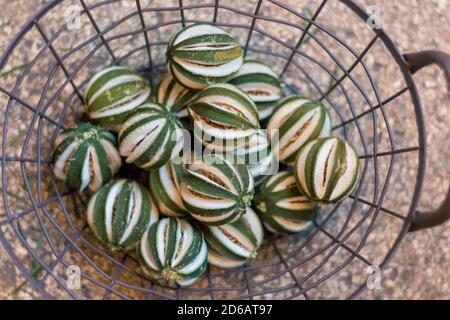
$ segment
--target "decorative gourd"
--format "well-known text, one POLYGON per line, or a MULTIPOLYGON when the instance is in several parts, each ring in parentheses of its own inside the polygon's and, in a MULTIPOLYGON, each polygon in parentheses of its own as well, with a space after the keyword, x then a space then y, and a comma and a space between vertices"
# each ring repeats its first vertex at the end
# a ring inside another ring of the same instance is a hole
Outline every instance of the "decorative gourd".
POLYGON ((63 180, 68 188, 75 189, 82 191, 87 187, 92 191, 97 191, 104 184, 113 178, 121 166, 121 158, 117 149, 117 143, 113 134, 98 126, 87 123, 80 123, 76 127, 64 130, 56 137, 53 157, 54 167, 53 171, 57 179, 63 180))
POLYGON ((360 165, 359 158, 353 146, 340 138, 331 137, 318 139, 310 142, 302 148, 296 160, 294 167, 297 185, 300 189, 302 193, 312 200, 321 203, 336 203, 341 201, 349 195, 356 188, 360 170, 360 165))
POLYGON ((158 210, 152 201, 148 190, 143 186, 132 180, 126 179, 116 179, 103 186, 99 191, 92 196, 89 202, 87 210, 87 220, 89 226, 99 240, 114 251, 120 250, 127 251, 135 248, 141 237, 151 224, 158 220, 159 216, 158 210))
POLYGON ((203 232, 208 245, 208 262, 213 265, 224 268, 231 268, 240 266, 250 259, 255 257, 263 239, 264 234, 261 222, 256 214, 251 208, 247 208, 247 212, 238 220, 232 223, 219 226, 214 226, 202 225, 203 232))
POLYGON ((183 135, 180 129, 181 125, 177 119, 168 109, 161 105, 156 103, 147 103, 142 105, 131 113, 123 124, 119 134, 119 150, 121 155, 126 158, 126 163, 132 163, 141 168, 149 170, 161 167, 173 157, 178 154, 183 146, 183 135))
POLYGON ((216 83, 227 82, 241 68, 243 61, 243 51, 236 38, 219 28, 215 26, 207 24, 193 24, 178 31, 171 39, 168 45, 166 56, 166 61, 167 67, 171 74, 181 85, 194 90, 200 90, 212 84, 216 83))
POLYGON ((187 105, 195 96, 196 92, 189 89, 181 85, 173 79, 173 77, 169 74, 160 82, 157 88, 157 93, 156 98, 157 102, 163 105, 169 109, 173 112, 179 117, 188 117, 187 105))
POLYGON ((281 101, 274 111, 268 123, 267 128, 269 136, 272 142, 272 148, 280 162, 284 163, 288 165, 293 165, 299 150, 308 142, 317 138, 329 136, 331 133, 331 119, 328 111, 324 105, 320 102, 311 100, 309 98, 298 96, 291 96, 281 101), (272 141, 276 132, 278 131, 278 142, 272 141))
POLYGON ((246 209, 250 204, 253 197, 254 181, 247 168, 244 164, 233 164, 218 155, 209 155, 201 161, 195 161, 189 164, 186 164, 183 177, 181 181, 181 196, 185 207, 192 217, 204 223, 212 225, 220 225, 232 222, 237 220, 245 213, 246 209))
POLYGON ((298 232, 308 227, 315 216, 316 204, 301 194, 297 187, 295 177, 293 174, 286 171, 281 171, 269 179, 264 183, 256 194, 254 203, 256 211, 262 220, 265 227, 270 231, 274 233, 289 234, 298 232))
POLYGON ((93 121, 116 132, 120 131, 120 127, 129 113, 148 99, 151 93, 151 89, 147 81, 134 71, 122 66, 113 66, 102 70, 93 76, 87 85, 85 96, 85 103, 89 117, 93 121))
POLYGON ((196 97, 189 105, 189 112, 194 124, 194 137, 205 146, 211 149, 223 151, 229 151, 245 144, 247 138, 255 133, 260 127, 258 113, 254 102, 244 93, 233 85, 227 84, 217 84, 209 87, 200 92, 196 97))
POLYGON ((278 77, 270 67, 261 61, 253 60, 246 60, 236 75, 228 82, 236 86, 247 94, 255 103, 258 110, 260 119, 264 119, 270 116, 274 108, 281 96, 281 83, 278 77))
POLYGON ((180 180, 183 173, 183 164, 175 164, 171 161, 170 161, 160 168, 151 171, 149 180, 150 190, 154 200, 158 207, 160 213, 167 216, 177 217, 181 217, 188 214, 183 204, 180 194, 180 180))
POLYGON ((143 236, 137 251, 137 254, 144 270, 150 277, 162 285, 175 286, 188 286, 195 282, 205 270, 207 265, 207 246, 203 236, 202 232, 192 225, 187 220, 170 217, 171 218, 164 218, 150 227, 143 236))

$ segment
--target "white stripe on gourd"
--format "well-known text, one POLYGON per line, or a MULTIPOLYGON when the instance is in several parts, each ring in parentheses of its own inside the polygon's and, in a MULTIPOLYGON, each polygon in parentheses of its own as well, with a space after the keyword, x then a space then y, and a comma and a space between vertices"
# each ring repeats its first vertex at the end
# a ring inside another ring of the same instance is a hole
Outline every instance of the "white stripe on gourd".
POLYGON ((156 103, 147 103, 142 105, 132 112, 123 124, 119 134, 119 150, 121 155, 126 158, 126 163, 132 163, 141 168, 149 170, 160 168, 172 158, 177 155, 183 146, 183 135, 180 129, 181 126, 175 115, 161 105, 156 103))
POLYGON ((185 207, 192 217, 204 223, 212 225, 220 225, 232 222, 240 218, 250 204, 253 197, 254 181, 247 168, 244 164, 233 164, 218 155, 209 155, 203 162, 199 161, 186 165, 180 187, 181 195, 185 207))
POLYGON ((358 180, 360 169, 360 163, 359 158, 353 146, 346 141, 339 138, 322 138, 310 142, 302 148, 298 156, 294 167, 297 184, 304 195, 313 200, 322 203, 336 203, 341 201, 351 194, 356 187, 358 180))
POLYGON ((117 149, 117 145, 115 137, 110 133, 101 127, 85 123, 80 123, 76 127, 64 130, 55 140, 53 156, 54 167, 53 171, 57 179, 63 180, 67 187, 76 189, 83 191, 87 186, 92 191, 97 191, 102 185, 111 180, 120 168, 121 164, 121 158, 117 149))
POLYGON ((148 99, 151 93, 151 89, 147 81, 135 72, 127 68, 120 66, 113 66, 102 70, 91 78, 86 87, 85 100, 88 116, 95 122, 111 129, 111 130, 118 131, 121 125, 129 113, 148 99))
POLYGON ((161 81, 157 88, 156 100, 163 105, 173 112, 175 112, 178 117, 188 117, 187 105, 192 101, 195 96, 196 92, 192 91, 176 82, 170 74, 161 81))
POLYGON ((212 84, 217 83, 226 82, 238 72, 242 65, 243 61, 243 51, 238 42, 234 37, 223 30, 215 26, 207 24, 193 24, 180 30, 173 36, 168 45, 166 56, 166 63, 168 69, 177 82, 186 87, 195 90, 200 90, 212 84))
POLYGON ((298 232, 307 228, 311 223, 315 215, 316 204, 301 194, 296 185, 295 176, 287 171, 281 171, 266 181, 260 188, 255 197, 255 208, 265 227, 273 233, 289 234, 298 232))
POLYGON ((125 179, 119 179, 110 182, 104 186, 96 193, 90 199, 87 210, 87 217, 88 225, 100 241, 114 251, 125 251, 133 249, 136 247, 143 233, 147 230, 150 225, 158 220, 159 216, 158 209, 152 201, 148 190, 143 186, 134 181, 125 179))
POLYGON ((278 104, 269 120, 267 127, 268 133, 271 141, 278 130, 278 142, 273 142, 272 148, 280 162, 290 165, 293 165, 299 150, 308 142, 315 139, 331 135, 331 118, 328 110, 321 102, 312 100, 308 98, 300 96, 291 96, 283 100, 278 104))
POLYGON ((180 193, 180 180, 183 173, 183 164, 175 164, 171 161, 170 161, 158 169, 153 170, 150 172, 149 181, 150 190, 154 200, 158 207, 160 213, 167 216, 177 217, 181 217, 188 214, 183 204, 180 193))
POLYGON ((237 221, 227 224, 219 226, 214 226, 202 225, 205 237, 208 244, 208 262, 216 266, 224 268, 231 268, 240 266, 250 259, 255 257, 263 239, 264 234, 261 222, 256 214, 251 208, 247 208, 246 213, 237 221))
POLYGON ((210 149, 222 151, 227 150, 232 150, 244 144, 246 138, 254 134, 260 126, 258 113, 255 105, 251 99, 244 93, 233 85, 227 84, 217 84, 208 87, 199 93, 196 97, 189 105, 189 112, 194 124, 194 135, 197 140, 210 149))
POLYGON ((207 246, 203 236, 202 232, 192 225, 187 220, 170 217, 162 219, 158 222, 152 225, 143 236, 137 251, 140 263, 144 270, 150 277, 161 285, 176 286, 188 286, 195 282, 202 274, 206 268, 207 262, 207 246))
POLYGON ((260 61, 254 60, 246 60, 238 72, 228 83, 235 85, 247 94, 255 103, 258 110, 260 119, 264 119, 270 116, 276 104, 281 97, 281 83, 278 78, 278 77, 268 65, 260 61))

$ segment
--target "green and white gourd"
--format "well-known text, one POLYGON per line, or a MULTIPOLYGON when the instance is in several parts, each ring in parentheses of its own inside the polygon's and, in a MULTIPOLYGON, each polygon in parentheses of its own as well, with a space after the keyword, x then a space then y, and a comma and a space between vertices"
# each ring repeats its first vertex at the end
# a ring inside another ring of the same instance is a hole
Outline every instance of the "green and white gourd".
POLYGON ((247 95, 233 85, 227 84, 217 84, 209 87, 200 92, 189 106, 189 112, 194 124, 194 137, 206 147, 213 150, 224 151, 231 151, 246 144, 249 136, 254 134, 260 128, 258 112, 254 103, 247 95))
POLYGON ((195 161, 194 163, 186 164, 180 190, 182 199, 185 207, 191 215, 195 219, 206 224, 213 225, 221 225, 238 220, 246 211, 253 197, 254 181, 247 168, 244 164, 233 164, 222 157, 218 155, 211 155, 200 161, 195 161))
POLYGON ((202 232, 192 225, 187 220, 170 217, 171 218, 164 218, 150 227, 143 236, 137 251, 138 256, 145 272, 153 279, 162 285, 175 286, 188 286, 194 283, 202 274, 205 270, 207 265, 207 246, 203 236, 202 232))
POLYGON ((104 184, 112 179, 121 166, 121 158, 117 149, 117 144, 116 139, 113 134, 98 126, 87 123, 80 123, 76 127, 64 130, 59 134, 55 140, 55 145, 53 155, 54 166, 53 171, 57 179, 63 180, 68 188, 75 189, 82 191, 88 187, 92 191, 96 191, 104 184))
POLYGON ((292 96, 282 100, 276 108, 267 125, 268 134, 272 142, 272 148, 280 162, 292 166, 299 151, 307 142, 318 138, 330 136, 331 132, 331 118, 328 110, 321 102, 312 100, 308 98, 300 96, 292 96), (274 142, 274 136, 278 131, 278 142, 274 142))
POLYGON ((278 77, 272 69, 266 64, 260 61, 254 60, 246 60, 236 75, 228 82, 236 86, 247 94, 256 104, 259 114, 260 119, 264 119, 268 117, 272 114, 273 109, 281 97, 282 91, 281 83, 278 77))
POLYGON ((215 266, 225 268, 232 268, 240 266, 250 259, 256 257, 257 251, 262 243, 264 234, 263 227, 260 220, 255 212, 251 208, 247 208, 247 211, 238 221, 220 226, 212 226, 202 225, 205 238, 208 244, 208 262, 215 266))
POLYGON ((183 146, 183 135, 181 130, 181 126, 175 115, 162 105, 155 103, 147 103, 142 105, 131 113, 123 124, 119 134, 119 150, 121 155, 126 158, 126 163, 132 163, 141 168, 147 170, 156 169, 162 166, 179 153, 183 146))
POLYGON ((87 210, 87 220, 89 226, 99 240, 114 251, 126 251, 134 249, 149 226, 158 220, 159 216, 157 208, 151 199, 150 194, 145 186, 139 184, 132 180, 122 179, 112 181, 105 185, 95 194, 90 199, 87 210))
POLYGON ((89 117, 93 121, 116 132, 120 131, 120 127, 130 112, 143 103, 148 99, 151 93, 151 89, 148 82, 142 77, 134 71, 122 66, 113 66, 102 70, 93 76, 87 85, 85 96, 85 103, 89 117))
POLYGON ((167 67, 171 74, 180 84, 187 88, 195 90, 200 90, 212 84, 226 82, 236 74, 241 67, 243 62, 243 51, 236 38, 223 30, 215 26, 207 24, 193 24, 178 31, 169 42, 166 54, 166 61, 167 67))
POLYGON ((357 185, 360 169, 360 163, 358 155, 353 146, 346 141, 339 138, 322 138, 310 142, 302 148, 295 163, 294 167, 297 185, 300 189, 302 193, 312 200, 321 203, 336 203, 340 202, 353 192, 357 185))
POLYGON ((150 190, 154 200, 156 203, 161 214, 167 216, 176 217, 189 216, 189 215, 185 208, 180 195, 180 181, 183 174, 183 164, 176 164, 170 161, 160 168, 151 171, 149 179, 150 190))
POLYGON ((256 194, 254 203, 256 211, 262 220, 265 227, 270 231, 274 233, 289 234, 296 233, 305 229, 310 225, 315 215, 316 209, 315 203, 301 194, 296 185, 295 175, 286 171, 281 171, 269 179, 264 183, 256 194))
POLYGON ((187 105, 192 101, 195 96, 196 92, 189 89, 181 85, 169 74, 160 82, 157 88, 157 92, 156 97, 157 102, 163 105, 176 114, 180 118, 188 116, 187 105))

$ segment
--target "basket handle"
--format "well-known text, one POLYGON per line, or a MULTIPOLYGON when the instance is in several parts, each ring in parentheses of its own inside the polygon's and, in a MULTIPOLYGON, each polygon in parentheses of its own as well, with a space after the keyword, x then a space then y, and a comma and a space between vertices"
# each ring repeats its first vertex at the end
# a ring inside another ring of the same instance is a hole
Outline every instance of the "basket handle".
MULTIPOLYGON (((450 87, 450 56, 442 51, 430 50, 412 53, 405 54, 403 55, 406 64, 412 74, 431 64, 436 64, 442 68, 445 73, 449 87, 450 87)), ((438 209, 432 212, 417 212, 413 219, 409 232, 415 231, 436 226, 441 224, 450 219, 450 186, 445 199, 438 209)))

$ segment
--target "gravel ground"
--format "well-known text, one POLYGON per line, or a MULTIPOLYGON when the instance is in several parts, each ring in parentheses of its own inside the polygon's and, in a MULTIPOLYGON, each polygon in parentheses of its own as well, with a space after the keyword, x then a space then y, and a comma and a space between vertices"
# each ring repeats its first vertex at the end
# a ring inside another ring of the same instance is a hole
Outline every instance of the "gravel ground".
MULTIPOLYGON (((367 290, 359 297, 373 299, 450 299, 450 222, 436 228, 408 234, 396 254, 382 273, 380 289, 367 290)), ((414 76, 423 106, 427 134, 428 152, 426 176, 419 206, 419 210, 431 210, 439 205, 446 193, 450 174, 449 111, 450 99, 442 72, 436 66, 422 71, 414 76)), ((401 53, 436 48, 450 53, 450 1, 444 0, 422 1, 416 0, 382 1, 358 0, 366 8, 375 3, 379 6, 382 27, 393 40, 401 53)), ((370 40, 371 30, 360 30, 366 26, 349 23, 353 17, 335 1, 331 0, 319 17, 321 23, 332 26, 337 34, 346 39, 359 53, 370 40), (328 18, 337 12, 332 21, 328 18)), ((413 158, 397 156, 402 167, 394 169, 391 187, 382 206, 403 214, 407 211, 417 165, 413 158)), ((0 25, 2 32, 0 39, 0 53, 4 50, 22 25, 31 15, 31 11, 20 10, 25 7, 38 8, 49 1, 27 0, 1 0, 0 25)), ((24 281, 18 270, 14 267, 4 249, 0 245, 0 298, 13 299, 41 298, 40 294, 24 281)), ((401 222, 387 215, 381 215, 361 254, 377 264, 381 262, 376 259, 385 256, 401 226, 401 222)), ((406 98, 397 100, 387 110, 394 136, 399 142, 399 147, 413 146, 418 133, 410 103, 406 98)), ((401 78, 388 56, 384 59, 383 55, 374 56, 369 53, 364 60, 374 72, 381 96, 385 99, 401 88, 401 78)), ((354 290, 355 284, 364 282, 365 270, 355 263, 354 267, 359 273, 342 272, 317 289, 311 291, 313 297, 333 298, 354 290)), ((9 146, 17 156, 21 150, 23 132, 28 129, 28 122, 23 122, 20 111, 13 111, 10 118, 18 122, 11 125, 8 135, 9 146)), ((37 52, 39 35, 35 31, 1 72, 18 66, 27 56, 37 52)), ((379 143, 381 149, 387 143, 386 130, 382 123, 377 123, 378 133, 374 136, 369 119, 362 118, 361 123, 371 147, 375 138, 379 143)), ((39 96, 35 91, 41 87, 42 80, 37 75, 30 84, 20 89, 21 96, 26 96, 30 105, 37 105, 39 96)), ((261 27, 293 44, 298 36, 292 29, 261 23, 261 27)), ((9 190, 17 211, 30 206, 29 200, 22 198, 24 191, 12 184, 9 190)), ((292 70, 287 72, 285 80, 303 90, 312 90, 303 84, 292 70)), ((111 45, 116 53, 126 51, 136 43, 117 41, 111 45)), ((102 295, 86 286, 81 297, 96 298, 102 295)), ((54 47, 62 54, 68 50, 68 44, 72 39, 61 41, 54 47)), ((0 77, 0 85, 8 89, 15 74, 0 77)), ((344 219, 337 219, 326 229, 335 235, 344 219)), ((164 35, 173 31, 166 29, 161 33, 150 33, 151 41, 164 40, 164 35)), ((305 9, 305 1, 283 1, 300 11, 305 9)), ((351 91, 358 112, 365 110, 363 102, 351 91)), ((315 259, 298 271, 300 276, 318 264, 315 259)), ((353 249, 362 239, 351 236, 345 243, 353 249)), ((120 16, 120 9, 115 12, 100 14, 106 25, 111 14, 120 16)), ((48 33, 54 32, 51 18, 43 22, 48 33)), ((255 34, 250 45, 255 47, 265 41, 255 34)), ((292 249, 292 241, 279 243, 284 252, 292 249)), ((319 55, 318 49, 312 45, 304 47, 306 52, 319 55)), ((90 32, 83 27, 71 37, 82 39, 83 32, 90 32)), ((7 168, 9 176, 20 170, 18 164, 7 168)), ((45 61, 39 66, 44 74, 48 73, 49 61, 45 61)), ((337 93, 330 96, 339 107, 342 97, 337 93)), ((16 253, 24 259, 28 258, 25 248, 21 247, 16 253)), ((261 14, 276 15, 271 7, 264 7, 261 14)), ((76 84, 88 76, 83 70, 75 79, 76 84)), ((337 258, 323 267, 330 270, 339 262, 337 258)), ((262 274, 246 275, 254 281, 261 281, 262 274)), ((318 1, 308 1, 308 6, 313 11, 318 5, 318 1)), ((361 194, 367 197, 373 192, 368 185, 361 194)), ((145 18, 163 22, 168 18, 163 16, 145 18)), ((142 57, 132 58, 126 62, 134 66, 142 57)), ((52 292, 54 286, 50 277, 44 280, 52 292)), ((327 85, 328 78, 318 76, 320 85, 327 85)), ((387 164, 380 159, 380 172, 386 171, 387 164)), ((355 57, 342 57, 349 67, 355 57)), ((351 73, 358 77, 363 72, 358 67, 351 73)), ((242 1, 242 10, 255 4, 242 1)), ((162 49, 153 55, 156 61, 162 56, 162 49)), ((101 56, 93 58, 101 61, 102 57, 109 57, 105 49, 101 56)), ((350 124, 348 128, 350 136, 357 129, 350 124)), ((343 51, 324 41, 340 55, 343 51)), ((4 96, 0 95, 0 108, 4 108, 4 96)), ((0 226, 7 235, 12 231, 5 226, 0 226)), ((272 43, 267 43, 266 47, 274 46, 273 53, 279 49, 272 43)), ((299 23, 293 18, 280 17, 295 23, 299 23)), ((31 239, 31 245, 38 245, 39 240, 31 239)), ((200 1, 184 1, 188 4, 202 3, 200 1)), ((219 19, 227 20, 225 13, 219 15, 219 19)), ((280 68, 278 62, 273 60, 274 68, 280 68)), ((140 1, 153 5, 158 1, 140 1)), ((310 66, 300 60, 307 71, 310 66)), ((186 18, 192 18, 192 14, 186 11, 186 18)), ((304 249, 314 251, 316 247, 312 246, 304 249)), ((56 75, 63 81, 65 76, 61 74, 56 75)), ((374 168, 367 162, 369 172, 374 168)), ((131 7, 129 0, 124 10, 131 7)), ((59 114, 50 114, 54 118, 58 118, 59 114)), ((0 211, 0 221, 5 213, 0 211)), ((76 5, 77 1, 66 1, 76 5)), ((94 254, 86 247, 86 252, 94 254)), ((96 258, 100 264, 104 260, 96 258)), ((65 91, 61 96, 68 97, 65 91)), ((34 168, 28 168, 34 174, 34 168)), ((362 207, 356 210, 364 212, 362 207)), ((279 50, 281 55, 287 53, 279 50)), ((241 22, 248 23, 248 19, 241 22)), ((126 22, 122 27, 126 29, 126 22)))

